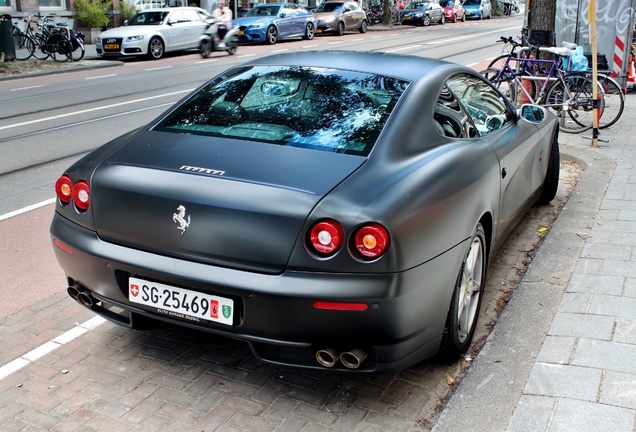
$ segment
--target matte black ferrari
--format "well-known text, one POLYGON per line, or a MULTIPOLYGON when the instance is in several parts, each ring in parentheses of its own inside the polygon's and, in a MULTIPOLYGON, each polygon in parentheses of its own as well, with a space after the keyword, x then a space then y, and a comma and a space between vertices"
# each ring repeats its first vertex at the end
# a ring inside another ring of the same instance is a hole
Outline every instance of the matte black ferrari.
POLYGON ((488 264, 506 236, 533 203, 548 203, 556 195, 559 173, 558 127, 555 118, 539 106, 527 105, 516 108, 484 79, 467 67, 432 59, 376 53, 334 51, 280 54, 251 61, 231 68, 209 81, 150 124, 100 147, 67 169, 56 182, 57 204, 50 231, 56 256, 68 279, 68 293, 77 301, 111 321, 134 328, 142 322, 155 321, 199 329, 246 341, 260 360, 281 365, 372 373, 400 370, 435 354, 441 347, 453 354, 463 354, 469 347, 477 321, 488 264))

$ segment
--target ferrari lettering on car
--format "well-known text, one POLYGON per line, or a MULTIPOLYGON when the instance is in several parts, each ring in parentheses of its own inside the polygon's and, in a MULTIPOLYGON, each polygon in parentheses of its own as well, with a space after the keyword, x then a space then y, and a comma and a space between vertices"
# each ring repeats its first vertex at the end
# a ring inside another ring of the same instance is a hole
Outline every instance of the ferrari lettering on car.
POLYGON ((180 170, 188 171, 192 172, 203 173, 221 176, 225 174, 225 171, 214 169, 205 168, 190 166, 184 165, 180 167, 180 170))
POLYGON ((555 115, 536 105, 513 106, 505 96, 470 68, 434 59, 371 52, 307 51, 256 58, 222 72, 146 126, 103 145, 66 169, 55 184, 57 202, 50 232, 56 257, 66 276, 68 294, 84 306, 116 323, 136 329, 149 321, 197 329, 245 341, 259 360, 278 365, 372 374, 401 370, 443 350, 458 357, 469 349, 478 320, 489 264, 504 240, 531 206, 549 203, 556 194, 559 178, 559 128, 555 115), (222 171, 201 167, 223 167, 222 171))

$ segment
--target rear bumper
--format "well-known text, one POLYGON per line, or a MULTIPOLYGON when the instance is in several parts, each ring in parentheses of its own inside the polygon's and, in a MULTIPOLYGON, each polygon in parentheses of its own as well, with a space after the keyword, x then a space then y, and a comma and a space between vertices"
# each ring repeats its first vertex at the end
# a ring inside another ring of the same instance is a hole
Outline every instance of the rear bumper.
MULTIPOLYGON (((279 275, 268 275, 217 267, 175 259, 104 242, 92 232, 73 223, 56 213, 51 226, 52 240, 62 243, 65 250, 54 244, 55 255, 68 277, 68 283, 89 291, 95 300, 91 307, 94 312, 118 324, 134 327, 136 318, 144 316, 186 327, 199 329, 248 342, 254 354, 264 361, 276 364, 309 368, 325 368, 316 361, 317 350, 332 349, 337 352, 360 348, 368 354, 356 372, 377 373, 392 372, 409 366, 434 354, 439 347, 457 270, 440 272, 440 267, 456 266, 453 262, 461 261, 463 247, 457 247, 427 263, 405 272, 389 274, 341 274, 287 271, 279 275), (131 275, 196 291, 234 299, 236 315, 232 326, 213 323, 201 324, 162 314, 159 310, 132 303, 128 300, 128 279, 131 275), (332 310, 315 308, 315 301, 364 303, 369 307, 365 310, 332 310)), ((339 362, 332 366, 333 370, 349 370, 339 362)))

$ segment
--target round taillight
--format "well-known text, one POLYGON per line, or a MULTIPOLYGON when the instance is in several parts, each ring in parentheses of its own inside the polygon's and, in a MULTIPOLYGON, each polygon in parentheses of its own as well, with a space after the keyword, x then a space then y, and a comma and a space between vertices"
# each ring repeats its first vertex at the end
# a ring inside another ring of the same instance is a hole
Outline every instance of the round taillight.
POLYGON ((310 244, 316 252, 325 255, 333 254, 340 249, 344 241, 344 232, 341 226, 336 221, 322 221, 313 226, 310 231, 309 236, 310 244))
POLYGON ((61 203, 65 204, 69 203, 72 197, 72 181, 69 175, 63 175, 56 181, 55 186, 55 191, 57 196, 61 203))
POLYGON ((81 181, 76 183, 72 190, 72 195, 75 205, 78 209, 83 211, 87 210, 90 204, 90 187, 86 181, 81 181))
POLYGON ((380 256, 388 249, 389 243, 389 235, 385 228, 377 224, 368 224, 358 229, 354 238, 356 250, 363 256, 367 258, 376 258, 380 256))

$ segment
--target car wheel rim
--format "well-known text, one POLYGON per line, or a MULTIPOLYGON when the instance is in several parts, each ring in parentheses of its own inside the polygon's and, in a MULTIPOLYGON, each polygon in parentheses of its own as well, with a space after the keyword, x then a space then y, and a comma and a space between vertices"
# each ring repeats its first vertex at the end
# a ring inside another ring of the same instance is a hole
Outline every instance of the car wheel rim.
POLYGON ((483 246, 480 237, 475 237, 471 245, 470 250, 463 265, 457 312, 458 328, 458 338, 460 343, 464 343, 470 335, 473 325, 476 320, 481 292, 481 288, 483 273, 483 246))
POLYGON ((312 39, 314 36, 314 28, 312 24, 308 24, 306 30, 306 35, 307 39, 312 39))
POLYGON ((151 44, 151 55, 155 58, 159 58, 162 56, 163 52, 163 47, 162 43, 158 40, 153 40, 151 44))
POLYGON ((269 27, 267 35, 268 41, 270 44, 274 44, 276 42, 277 38, 277 32, 275 28, 273 27, 269 27))

